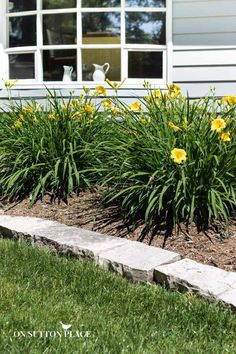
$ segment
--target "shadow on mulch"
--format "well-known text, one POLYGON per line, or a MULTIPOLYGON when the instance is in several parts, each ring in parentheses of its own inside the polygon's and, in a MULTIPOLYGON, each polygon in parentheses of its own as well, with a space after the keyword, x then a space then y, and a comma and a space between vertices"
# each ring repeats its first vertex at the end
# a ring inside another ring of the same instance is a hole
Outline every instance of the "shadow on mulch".
POLYGON ((67 225, 79 227, 101 233, 137 241, 145 243, 153 246, 162 247, 168 250, 177 252, 183 256, 206 264, 222 268, 228 271, 236 271, 236 220, 232 219, 229 224, 229 228, 226 233, 221 225, 217 223, 213 225, 206 231, 198 232, 196 227, 192 227, 187 230, 184 225, 179 229, 174 230, 171 237, 166 238, 166 229, 162 227, 146 234, 145 225, 141 225, 134 229, 128 224, 121 219, 118 207, 114 206, 104 209, 99 209, 99 195, 89 192, 81 192, 78 196, 74 195, 68 199, 68 203, 52 203, 51 198, 47 196, 40 200, 31 208, 29 208, 29 198, 17 203, 9 203, 3 202, 1 213, 10 215, 31 216, 54 220, 67 225))

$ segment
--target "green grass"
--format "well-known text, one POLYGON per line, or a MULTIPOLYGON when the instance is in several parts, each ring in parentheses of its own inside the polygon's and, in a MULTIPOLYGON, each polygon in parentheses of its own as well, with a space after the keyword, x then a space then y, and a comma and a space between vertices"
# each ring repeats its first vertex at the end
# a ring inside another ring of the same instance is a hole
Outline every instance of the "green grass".
POLYGON ((157 286, 141 285, 134 285, 119 277, 114 274, 104 272, 93 264, 65 258, 52 255, 47 251, 29 247, 24 243, 19 243, 7 240, 0 240, 0 354, 31 354, 54 353, 58 354, 87 353, 91 354, 102 353, 127 353, 131 354, 160 353, 198 353, 211 354, 236 353, 236 317, 228 310, 220 306, 211 305, 206 301, 193 296, 180 294, 176 292, 171 293, 157 286), (86 330, 91 332, 91 336, 87 338, 13 338, 13 331, 53 330, 62 332, 60 321, 72 324, 72 331, 81 331, 86 330))

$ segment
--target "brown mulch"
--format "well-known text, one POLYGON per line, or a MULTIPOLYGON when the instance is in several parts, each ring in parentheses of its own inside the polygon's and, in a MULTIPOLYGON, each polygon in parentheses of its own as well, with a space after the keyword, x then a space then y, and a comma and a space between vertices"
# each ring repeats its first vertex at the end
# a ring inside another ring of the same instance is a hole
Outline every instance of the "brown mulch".
POLYGON ((228 230, 226 232, 220 224, 216 224, 211 227, 205 232, 198 233, 196 227, 192 227, 188 230, 184 227, 180 230, 175 230, 172 235, 165 241, 165 230, 157 232, 155 235, 148 235, 142 240, 143 225, 134 230, 129 225, 125 225, 122 221, 117 211, 117 207, 111 207, 101 210, 98 209, 99 203, 99 197, 95 193, 83 192, 78 196, 74 195, 68 200, 67 204, 63 202, 57 203, 51 201, 49 196, 44 197, 42 201, 38 201, 32 208, 29 208, 29 200, 26 199, 18 203, 7 203, 2 201, 0 205, 0 214, 28 216, 34 216, 54 220, 72 226, 81 227, 90 230, 115 236, 143 242, 151 245, 160 247, 177 252, 183 256, 197 261, 224 269, 228 271, 236 271, 236 219, 230 221, 228 230))

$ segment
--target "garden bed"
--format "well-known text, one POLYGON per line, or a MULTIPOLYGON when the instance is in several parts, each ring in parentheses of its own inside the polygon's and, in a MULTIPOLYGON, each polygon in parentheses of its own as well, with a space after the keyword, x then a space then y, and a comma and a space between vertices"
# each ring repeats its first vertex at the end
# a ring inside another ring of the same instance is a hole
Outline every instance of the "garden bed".
POLYGON ((198 232, 196 227, 192 227, 187 231, 183 224, 182 229, 174 231, 171 237, 165 238, 166 230, 159 230, 153 235, 148 234, 144 237, 142 236, 143 226, 139 227, 133 231, 130 225, 125 225, 121 218, 117 207, 111 207, 99 210, 99 195, 89 192, 83 192, 78 196, 74 195, 68 199, 68 203, 52 203, 49 196, 45 196, 42 200, 37 201, 33 207, 29 209, 29 200, 26 199, 18 203, 3 203, 2 212, 10 215, 33 216, 54 220, 65 224, 84 228, 113 236, 122 237, 132 240, 141 241, 150 245, 160 247, 180 253, 183 257, 192 259, 197 261, 224 269, 228 271, 236 271, 236 219, 231 219, 229 223, 229 230, 226 232, 219 223, 214 224, 205 232, 198 232))

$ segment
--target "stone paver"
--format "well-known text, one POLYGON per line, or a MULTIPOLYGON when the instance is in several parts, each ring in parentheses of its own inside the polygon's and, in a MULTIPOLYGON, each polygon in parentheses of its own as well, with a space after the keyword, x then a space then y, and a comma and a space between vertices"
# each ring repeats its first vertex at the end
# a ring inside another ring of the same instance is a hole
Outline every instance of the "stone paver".
POLYGON ((171 264, 157 267, 154 271, 154 278, 157 283, 164 284, 171 288, 178 288, 179 290, 183 290, 196 292, 206 297, 221 301, 221 295, 230 296, 229 292, 236 289, 236 273, 231 272, 227 272, 219 268, 214 267, 202 264, 189 259, 184 259, 171 264))
POLYGON ((86 230, 74 227, 70 227, 53 221, 40 219, 39 218, 3 216, 0 215, 0 232, 5 236, 10 236, 17 237, 21 236, 26 239, 31 243, 46 245, 53 249, 60 252, 69 253, 79 256, 89 258, 97 258, 99 252, 118 246, 122 245, 127 241, 116 237, 112 237, 86 230))
POLYGON ((44 245, 59 253, 68 253, 79 257, 83 257, 92 259, 103 268, 109 270, 113 270, 122 275, 134 281, 150 282, 154 281, 167 286, 198 293, 213 300, 222 301, 236 311, 236 272, 227 272, 221 269, 202 264, 188 259, 183 259, 176 253, 168 251, 136 242, 109 236, 74 227, 63 225, 53 221, 29 217, 19 217, 4 215, 0 215, 0 233, 1 237, 22 238, 32 244, 44 245))
POLYGON ((219 300, 224 302, 226 304, 230 306, 232 310, 236 311, 236 289, 232 289, 223 293, 218 296, 219 300))
POLYGON ((99 253, 98 263, 104 268, 109 270, 113 270, 117 272, 123 276, 133 280, 134 281, 153 281, 153 269, 157 266, 163 264, 167 264, 181 259, 180 255, 176 253, 164 250, 160 248, 149 246, 138 242, 132 241, 127 241, 126 243, 118 248, 113 249, 99 253))

